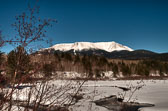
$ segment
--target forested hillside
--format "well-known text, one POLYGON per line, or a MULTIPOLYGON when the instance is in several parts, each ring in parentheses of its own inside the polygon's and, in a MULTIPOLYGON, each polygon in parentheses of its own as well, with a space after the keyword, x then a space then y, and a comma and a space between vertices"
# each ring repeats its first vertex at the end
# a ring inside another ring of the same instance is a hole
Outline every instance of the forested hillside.
MULTIPOLYGON (((113 77, 118 77, 121 75, 125 77, 129 77, 134 75, 145 76, 152 76, 157 75, 164 76, 168 74, 168 63, 164 61, 158 60, 146 60, 148 59, 142 60, 131 60, 113 59, 109 59, 102 56, 94 55, 82 55, 74 54, 66 52, 59 52, 55 51, 54 53, 46 54, 27 54, 25 51, 22 55, 22 59, 23 64, 21 68, 21 69, 28 68, 27 72, 21 72, 21 74, 28 73, 30 72, 28 71, 37 71, 37 74, 41 73, 40 74, 45 77, 48 77, 54 74, 56 74, 56 72, 74 72, 78 73, 83 74, 83 77, 93 78, 98 78, 105 77, 105 72, 111 71, 113 77)), ((17 55, 16 51, 11 51, 8 55, 4 56, 4 54, 1 54, 1 72, 5 71, 4 73, 8 74, 8 73, 14 69, 16 63, 17 65, 15 58, 17 55)), ((22 50, 18 48, 17 50, 22 50)), ((8 77, 12 77, 11 75, 8 77)))

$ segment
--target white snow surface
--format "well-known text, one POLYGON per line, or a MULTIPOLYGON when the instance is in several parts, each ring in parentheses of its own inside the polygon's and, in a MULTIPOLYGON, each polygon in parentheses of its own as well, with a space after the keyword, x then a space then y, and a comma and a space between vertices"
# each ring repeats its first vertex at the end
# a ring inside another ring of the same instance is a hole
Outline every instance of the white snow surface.
MULTIPOLYGON (((112 86, 116 86, 127 87, 128 84, 133 84, 131 85, 136 86, 138 82, 142 81, 140 80, 122 80, 120 81, 89 81, 84 85, 86 93, 90 94, 90 99, 86 100, 87 101, 81 100, 77 105, 76 103, 76 107, 73 107, 73 111, 112 111, 102 107, 98 106, 91 102, 89 101, 98 100, 101 98, 107 97, 111 95, 118 95, 119 92, 122 92, 122 90, 112 86), (96 94, 91 93, 89 92, 93 92, 95 89, 96 93, 96 94)), ((145 107, 140 109, 140 111, 168 111, 168 104, 167 106, 168 100, 168 96, 167 98, 168 90, 168 80, 144 80, 145 86, 141 89, 137 91, 136 92, 133 96, 133 100, 135 98, 137 98, 136 102, 145 103, 155 104, 155 106, 153 107, 145 107)), ((127 94, 126 98, 128 97, 130 93, 127 94)))
POLYGON ((111 42, 93 42, 95 43, 91 42, 81 42, 69 43, 61 44, 57 44, 51 47, 45 49, 53 49, 63 51, 67 51, 71 50, 78 51, 85 50, 94 49, 98 49, 108 51, 106 52, 118 51, 125 50, 132 51, 134 50, 128 47, 123 45, 122 45, 113 41, 111 42))
MULTIPOLYGON (((122 81, 117 80, 115 81, 87 81, 83 86, 82 91, 85 95, 84 98, 86 98, 79 101, 76 105, 72 107, 73 110, 71 111, 111 111, 107 109, 106 108, 95 105, 93 102, 90 101, 98 100, 101 98, 107 97, 111 95, 118 95, 119 92, 122 92, 122 90, 112 86, 116 86, 127 87, 127 85, 131 84, 134 86, 136 86, 138 82, 142 81, 142 80, 120 80, 122 81)), ((168 80, 143 80, 144 84, 146 85, 141 89, 139 90, 134 94, 133 98, 137 98, 136 102, 144 103, 148 103, 155 104, 155 106, 153 107, 149 107, 143 108, 142 107, 140 111, 167 111, 168 109, 168 104, 167 106, 168 100, 168 96, 167 98, 168 90, 168 80)), ((65 86, 63 85, 67 83, 72 81, 62 80, 53 80, 49 82, 52 84, 57 84, 58 88, 60 86, 65 86)), ((19 95, 19 98, 24 100, 25 97, 26 99, 26 94, 27 94, 24 89, 23 92, 23 93, 19 95)), ((129 95, 131 93, 128 93, 128 97, 129 95)), ((12 110, 15 111, 19 111, 17 110, 12 110)))

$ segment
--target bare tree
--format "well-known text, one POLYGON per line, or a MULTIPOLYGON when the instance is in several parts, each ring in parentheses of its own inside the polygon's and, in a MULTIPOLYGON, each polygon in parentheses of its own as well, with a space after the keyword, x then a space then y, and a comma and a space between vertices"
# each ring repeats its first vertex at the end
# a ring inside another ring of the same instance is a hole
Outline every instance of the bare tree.
MULTIPOLYGON (((56 20, 52 19, 42 19, 38 17, 37 16, 38 12, 38 8, 36 4, 32 7, 29 4, 28 9, 28 11, 21 14, 15 17, 15 21, 12 25, 16 31, 17 33, 17 35, 8 40, 3 40, 1 33, 0 31, 0 46, 1 48, 4 44, 5 43, 16 45, 16 47, 23 47, 23 49, 27 49, 31 47, 29 45, 33 43, 31 42, 43 41, 47 40, 46 37, 46 28, 53 25, 51 24, 54 22, 56 22, 56 20)), ((11 90, 8 90, 4 95, 3 99, 0 104, 1 108, 6 102, 10 101, 9 103, 8 111, 10 111, 12 107, 13 98, 13 94, 16 88, 14 87, 18 87, 21 83, 23 83, 26 78, 30 76, 31 76, 31 74, 27 72, 19 81, 16 81, 17 74, 20 72, 20 68, 23 64, 22 63, 23 59, 21 59, 22 57, 23 50, 19 50, 16 56, 16 62, 12 76, 13 75, 14 75, 11 81, 10 80, 11 86, 11 90)), ((37 71, 31 71, 35 73, 37 71)), ((1 93, 2 91, 4 89, 1 89, 1 93)))
POLYGON ((2 32, 0 30, 0 49, 4 44, 5 43, 2 36, 2 32))
POLYGON ((39 9, 36 4, 34 7, 30 7, 30 4, 28 7, 28 11, 24 12, 20 15, 16 16, 16 20, 14 24, 12 24, 17 33, 17 35, 8 40, 2 40, 2 38, 0 35, 0 44, 8 43, 13 45, 17 48, 18 47, 25 50, 18 50, 17 55, 15 59, 15 65, 14 70, 11 72, 13 76, 14 75, 12 79, 7 83, 11 83, 9 85, 5 85, 0 88, 0 97, 1 95, 0 104, 0 109, 2 110, 9 111, 13 111, 14 109, 18 111, 29 111, 29 109, 33 110, 34 111, 52 111, 59 110, 57 111, 64 109, 64 111, 70 106, 75 104, 77 102, 77 98, 76 98, 80 92, 80 90, 85 82, 86 81, 79 82, 81 81, 76 81, 64 82, 65 84, 59 86, 58 84, 53 84, 49 80, 35 81, 31 81, 31 83, 26 83, 24 86, 23 82, 24 84, 28 78, 33 76, 34 75, 39 72, 40 68, 38 67, 34 67, 29 71, 24 71, 23 64, 23 59, 22 55, 26 49, 30 49, 30 45, 34 42, 38 43, 36 42, 43 41, 48 42, 46 36, 46 28, 52 26, 53 23, 57 22, 56 20, 52 19, 42 19, 38 17, 37 16, 39 9), (26 72, 25 74, 18 79, 18 74, 22 73, 20 72, 26 72), (19 97, 27 97, 24 99, 19 97))
POLYGON ((37 16, 39 9, 35 3, 34 7, 28 6, 28 12, 23 12, 22 14, 15 17, 16 21, 12 25, 17 32, 17 35, 9 41, 6 42, 8 42, 17 44, 22 46, 25 47, 29 45, 33 42, 42 41, 46 40, 46 28, 50 26, 52 26, 53 21, 54 22, 58 22, 54 19, 42 19, 39 17, 37 17, 37 16))

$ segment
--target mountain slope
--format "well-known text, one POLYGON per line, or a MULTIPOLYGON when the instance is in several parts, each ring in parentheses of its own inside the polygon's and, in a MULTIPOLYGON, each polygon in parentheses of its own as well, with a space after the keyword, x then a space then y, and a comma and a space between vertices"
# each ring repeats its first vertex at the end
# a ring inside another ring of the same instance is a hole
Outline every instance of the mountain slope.
MULTIPOLYGON (((137 60, 148 59, 155 60, 168 61, 168 53, 161 53, 161 54, 146 50, 141 50, 129 51, 125 50, 117 51, 109 52, 102 50, 83 50, 81 51, 76 51, 75 53, 80 55, 95 55, 102 56, 113 59, 118 59, 133 60, 137 60)), ((73 50, 65 51, 68 53, 72 53, 73 55, 74 51, 73 53, 73 50)))
POLYGON ((75 42, 77 43, 61 44, 57 44, 53 46, 42 50, 37 52, 37 53, 44 54, 54 53, 56 52, 60 53, 64 52, 73 54, 84 55, 95 55, 102 56, 113 59, 119 59, 136 60, 148 59, 157 60, 168 61, 168 53, 156 53, 151 51, 145 50, 136 50, 134 51, 130 48, 114 42, 99 42, 95 43, 87 42, 75 42))
POLYGON ((125 50, 132 51, 134 50, 126 46, 124 46, 118 43, 114 42, 95 42, 97 43, 89 42, 75 42, 75 43, 59 44, 57 44, 49 48, 46 49, 52 49, 62 51, 66 52, 65 51, 73 50, 75 51, 90 50, 90 49, 103 50, 109 52, 118 51, 125 50))

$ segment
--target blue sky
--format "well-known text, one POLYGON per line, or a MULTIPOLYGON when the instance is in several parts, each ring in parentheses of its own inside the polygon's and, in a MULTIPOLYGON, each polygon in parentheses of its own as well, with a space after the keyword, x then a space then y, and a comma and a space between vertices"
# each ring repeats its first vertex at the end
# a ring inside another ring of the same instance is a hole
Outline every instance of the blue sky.
MULTIPOLYGON (((53 26, 53 27, 48 29, 47 36, 53 39, 53 44, 60 43, 67 43, 85 41, 91 42, 110 41, 114 41, 119 43, 130 47, 134 49, 144 49, 153 51, 161 53, 168 52, 168 0, 39 0, 40 11, 39 16, 43 18, 53 18, 58 20, 58 23, 53 26)), ((15 19, 15 15, 17 15, 26 10, 28 0, 4 0, 0 0, 0 28, 2 31, 5 38, 11 37, 15 36, 15 33, 11 26, 15 19)), ((5 52, 9 52, 11 50, 11 46, 8 45, 0 49, 5 52)), ((32 4, 36 0, 29 0, 32 4)), ((45 43, 43 47, 48 47, 45 43)))

